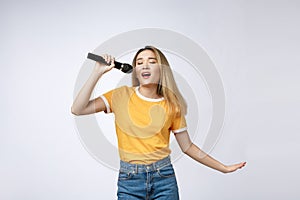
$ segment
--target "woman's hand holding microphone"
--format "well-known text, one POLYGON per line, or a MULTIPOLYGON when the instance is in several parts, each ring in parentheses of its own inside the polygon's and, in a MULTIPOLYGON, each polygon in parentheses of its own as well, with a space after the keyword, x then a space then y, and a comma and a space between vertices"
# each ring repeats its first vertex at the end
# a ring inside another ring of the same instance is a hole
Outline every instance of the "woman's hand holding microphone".
POLYGON ((115 58, 113 56, 106 54, 105 54, 101 56, 106 62, 107 63, 111 65, 108 65, 101 62, 99 62, 97 61, 94 68, 94 72, 101 76, 102 75, 107 72, 111 70, 111 69, 115 67, 115 58))

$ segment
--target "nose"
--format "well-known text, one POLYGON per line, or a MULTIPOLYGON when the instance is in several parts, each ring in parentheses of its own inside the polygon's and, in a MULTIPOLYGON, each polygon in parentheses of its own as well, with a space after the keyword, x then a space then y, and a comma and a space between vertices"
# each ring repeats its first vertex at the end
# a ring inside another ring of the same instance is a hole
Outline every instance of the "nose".
POLYGON ((142 67, 142 69, 149 69, 149 63, 147 61, 142 67))

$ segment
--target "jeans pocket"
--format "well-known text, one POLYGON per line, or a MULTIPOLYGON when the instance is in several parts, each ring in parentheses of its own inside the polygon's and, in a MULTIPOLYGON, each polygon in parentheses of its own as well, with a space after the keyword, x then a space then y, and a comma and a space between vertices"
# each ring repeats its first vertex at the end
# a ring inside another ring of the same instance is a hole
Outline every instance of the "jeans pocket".
POLYGON ((128 180, 134 175, 130 172, 119 172, 119 174, 118 179, 121 180, 128 180))
POLYGON ((175 173, 172 165, 171 164, 169 165, 164 167, 157 170, 159 176, 163 178, 165 178, 174 177, 175 175, 175 173))

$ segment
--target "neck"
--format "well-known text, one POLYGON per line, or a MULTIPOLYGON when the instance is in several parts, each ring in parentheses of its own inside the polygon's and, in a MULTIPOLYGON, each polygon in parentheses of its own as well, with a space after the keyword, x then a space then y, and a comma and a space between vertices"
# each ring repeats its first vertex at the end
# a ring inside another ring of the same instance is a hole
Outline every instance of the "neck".
POLYGON ((144 96, 148 98, 157 99, 157 98, 161 98, 162 97, 158 95, 157 92, 157 86, 156 84, 153 84, 149 85, 140 85, 139 90, 140 93, 144 96))

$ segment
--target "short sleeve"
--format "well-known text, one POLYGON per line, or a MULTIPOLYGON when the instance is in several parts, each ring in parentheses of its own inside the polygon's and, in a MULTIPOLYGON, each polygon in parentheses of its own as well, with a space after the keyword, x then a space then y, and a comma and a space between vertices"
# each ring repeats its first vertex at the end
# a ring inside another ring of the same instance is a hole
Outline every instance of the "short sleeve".
POLYGON ((171 130, 174 134, 182 132, 186 130, 187 130, 187 126, 185 116, 181 115, 180 116, 176 116, 172 122, 171 126, 171 130))
POLYGON ((105 113, 110 113, 114 112, 113 100, 116 104, 116 101, 122 97, 123 95, 122 96, 122 91, 124 91, 125 87, 119 87, 121 88, 117 88, 109 91, 105 93, 100 96, 104 102, 106 107, 106 109, 105 113))
POLYGON ((106 108, 106 109, 105 113, 109 113, 113 112, 111 110, 111 96, 113 95, 109 94, 113 92, 111 91, 109 92, 108 92, 100 96, 100 98, 104 101, 106 108))

